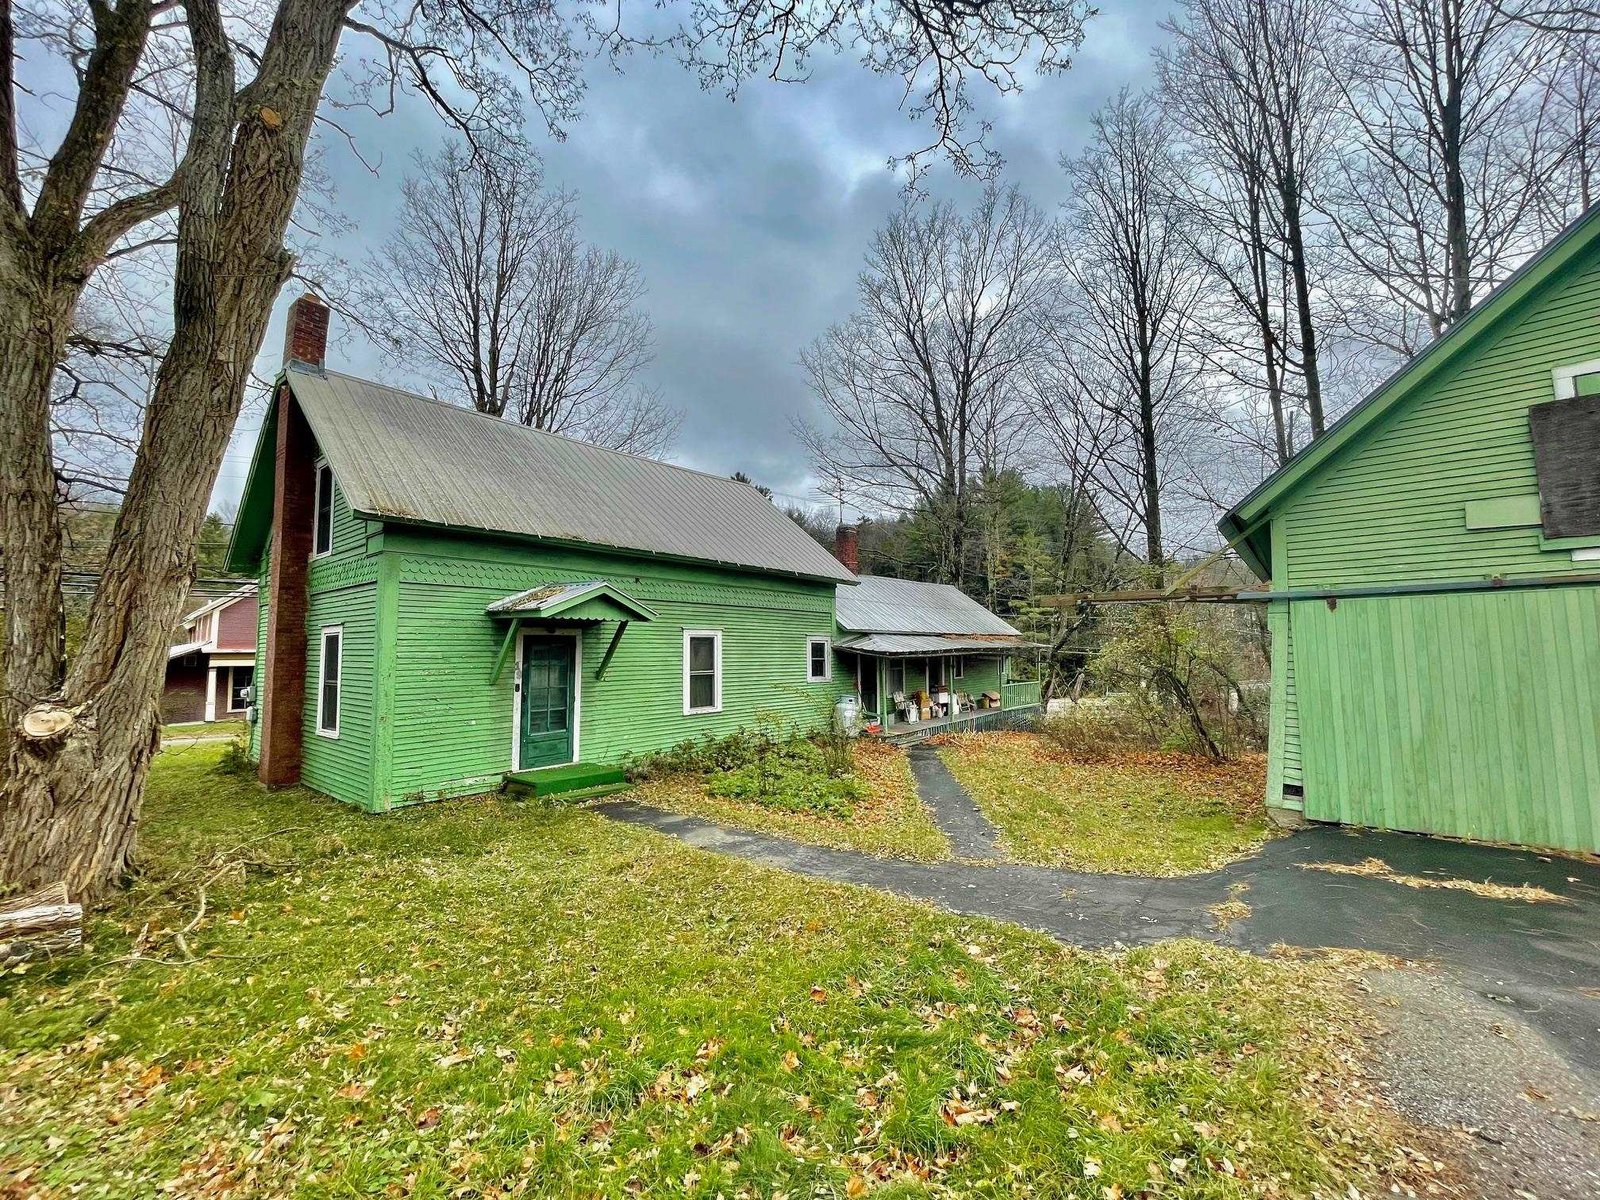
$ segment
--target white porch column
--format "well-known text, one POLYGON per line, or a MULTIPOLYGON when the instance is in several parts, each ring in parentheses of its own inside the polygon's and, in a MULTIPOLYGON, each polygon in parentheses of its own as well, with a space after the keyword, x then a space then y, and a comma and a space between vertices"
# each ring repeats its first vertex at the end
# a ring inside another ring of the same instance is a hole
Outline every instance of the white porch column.
POLYGON ((216 705, 219 668, 212 666, 208 666, 204 719, 207 723, 216 720, 216 705))

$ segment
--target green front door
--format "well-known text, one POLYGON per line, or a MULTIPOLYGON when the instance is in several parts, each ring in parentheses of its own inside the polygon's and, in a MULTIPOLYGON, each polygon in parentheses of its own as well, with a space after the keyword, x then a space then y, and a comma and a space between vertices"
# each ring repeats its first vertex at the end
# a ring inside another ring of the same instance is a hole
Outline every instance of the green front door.
POLYGON ((575 672, 574 654, 576 639, 568 637, 527 636, 523 644, 520 710, 520 770, 573 762, 573 739, 575 672))

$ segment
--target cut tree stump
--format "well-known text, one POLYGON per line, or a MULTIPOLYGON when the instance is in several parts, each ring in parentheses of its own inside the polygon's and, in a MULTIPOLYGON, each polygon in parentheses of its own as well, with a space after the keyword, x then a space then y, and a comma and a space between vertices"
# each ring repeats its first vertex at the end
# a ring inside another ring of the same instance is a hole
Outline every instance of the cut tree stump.
POLYGON ((35 958, 53 957, 79 951, 82 945, 82 905, 69 901, 66 883, 60 882, 28 894, 0 899, 0 971, 35 958))

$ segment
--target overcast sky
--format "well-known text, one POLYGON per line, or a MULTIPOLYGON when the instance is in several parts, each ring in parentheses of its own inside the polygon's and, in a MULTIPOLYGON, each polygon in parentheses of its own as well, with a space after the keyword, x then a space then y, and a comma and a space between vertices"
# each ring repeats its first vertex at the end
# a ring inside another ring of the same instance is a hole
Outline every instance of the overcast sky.
MULTIPOLYGON (((855 281, 869 237, 900 201, 902 180, 887 169, 886 159, 915 148, 927 131, 901 113, 896 81, 874 78, 850 58, 819 62, 804 84, 751 83, 733 103, 670 61, 635 56, 618 76, 605 64, 593 64, 583 114, 563 143, 537 138, 551 182, 577 191, 585 236, 639 262, 648 286, 646 306, 656 328, 657 353, 643 380, 686 415, 673 460, 720 474, 742 470, 792 502, 822 499, 789 426, 812 402, 796 363, 801 347, 851 311, 855 281)), ((1164 0, 1127 0, 1094 17, 1073 68, 1006 98, 975 89, 979 115, 993 122, 992 144, 1006 157, 1005 177, 1049 211, 1064 198, 1059 156, 1082 148, 1089 113, 1123 86, 1145 87, 1161 23, 1172 6, 1164 0)), ((330 249, 353 261, 389 233, 412 151, 439 146, 445 133, 429 112, 414 103, 388 119, 350 124, 377 176, 337 142, 325 146, 326 163, 353 231, 330 249)), ((403 384, 408 381, 370 343, 348 333, 330 349, 329 367, 403 384)), ((261 413, 243 417, 218 482, 218 502, 236 500, 254 445, 261 413)), ((939 162, 928 180, 929 191, 967 201, 979 190, 939 162)), ((282 352, 281 311, 302 288, 290 283, 264 346, 262 368, 271 371, 282 352)))

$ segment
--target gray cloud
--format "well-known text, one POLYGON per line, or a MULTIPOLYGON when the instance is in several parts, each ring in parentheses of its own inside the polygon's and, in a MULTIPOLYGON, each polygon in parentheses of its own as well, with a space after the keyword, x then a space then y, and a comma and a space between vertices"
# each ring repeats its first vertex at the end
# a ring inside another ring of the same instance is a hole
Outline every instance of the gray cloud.
MULTIPOLYGON (((898 110, 900 90, 894 81, 871 77, 849 56, 819 60, 803 85, 753 81, 731 102, 670 61, 635 55, 618 75, 603 63, 593 63, 584 115, 566 141, 541 147, 551 181, 579 192, 585 235, 638 261, 649 285, 647 306, 657 328, 658 352, 645 380, 687 415, 674 459, 698 468, 727 473, 740 469, 788 496, 821 499, 789 424, 811 404, 796 358, 804 345, 851 310, 856 275, 870 234, 900 201, 901 179, 885 168, 889 158, 915 148, 927 133, 898 110)), ((1057 158, 1082 148, 1090 111, 1123 86, 1148 84, 1151 52, 1171 4, 1163 0, 1136 0, 1094 19, 1071 71, 1027 81, 1024 92, 1007 98, 978 92, 979 115, 993 123, 992 142, 1007 159, 1005 176, 1047 209, 1065 195, 1057 158)), ((366 157, 381 164, 376 178, 339 143, 326 145, 327 164, 353 229, 333 250, 354 261, 388 233, 412 149, 436 146, 445 136, 430 114, 412 102, 386 121, 370 118, 352 123, 366 157)), ((258 412, 243 419, 218 484, 219 502, 237 497, 254 443, 258 412)), ((341 369, 402 381, 364 340, 347 337, 332 355, 341 369)), ((935 194, 970 200, 978 186, 937 165, 926 183, 935 194)), ((281 310, 296 291, 289 288, 263 352, 263 368, 273 368, 281 341, 281 310)))

